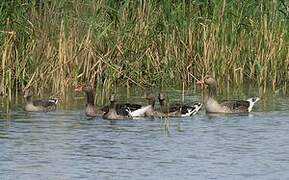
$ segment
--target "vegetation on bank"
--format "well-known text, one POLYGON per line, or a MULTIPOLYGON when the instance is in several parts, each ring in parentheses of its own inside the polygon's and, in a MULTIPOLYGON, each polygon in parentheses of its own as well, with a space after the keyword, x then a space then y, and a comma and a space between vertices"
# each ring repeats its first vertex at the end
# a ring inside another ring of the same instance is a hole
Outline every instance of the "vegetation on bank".
MULTIPOLYGON (((0 2, 0 52, 1 56, 0 75, 0 94, 5 95, 10 95, 21 91, 24 86, 29 85, 40 91, 51 89, 56 93, 63 93, 76 84, 89 80, 98 86, 108 89, 116 85, 123 85, 127 86, 136 85, 142 88, 153 87, 163 87, 171 85, 182 85, 189 86, 193 84, 196 78, 200 78, 206 74, 215 76, 220 85, 231 87, 248 82, 255 83, 264 90, 269 87, 275 90, 282 88, 286 91, 289 69, 289 4, 286 0, 261 1, 241 0, 222 0, 218 1, 204 0, 184 1, 161 0, 157 1, 149 0, 134 1, 130 0, 65 0, 61 1, 55 0, 12 0, 0 2)), ((102 93, 108 93, 103 89, 102 93)))

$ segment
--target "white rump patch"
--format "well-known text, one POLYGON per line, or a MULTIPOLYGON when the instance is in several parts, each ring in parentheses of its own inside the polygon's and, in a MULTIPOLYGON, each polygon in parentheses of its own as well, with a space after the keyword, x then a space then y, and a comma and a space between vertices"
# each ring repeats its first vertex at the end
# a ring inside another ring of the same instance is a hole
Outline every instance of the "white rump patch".
POLYGON ((249 102, 248 112, 251 112, 253 107, 256 102, 260 100, 260 98, 256 97, 252 98, 246 100, 249 102))
POLYGON ((194 105, 190 108, 189 108, 187 113, 186 114, 182 114, 181 117, 185 117, 194 115, 201 109, 202 105, 201 103, 197 103, 194 105))
POLYGON ((149 106, 145 106, 141 108, 131 112, 130 114, 132 117, 136 117, 145 116, 145 114, 151 107, 151 105, 147 105, 149 106))
POLYGON ((58 103, 58 99, 54 98, 55 99, 49 99, 48 101, 53 103, 56 104, 58 103))

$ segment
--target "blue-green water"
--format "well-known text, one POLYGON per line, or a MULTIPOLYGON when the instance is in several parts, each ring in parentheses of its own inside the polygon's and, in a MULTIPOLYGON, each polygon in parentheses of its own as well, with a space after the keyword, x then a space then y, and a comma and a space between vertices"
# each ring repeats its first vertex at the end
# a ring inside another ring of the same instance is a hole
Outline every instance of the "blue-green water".
MULTIPOLYGON (((169 119, 141 119, 112 122, 98 118, 87 120, 83 113, 83 99, 80 99, 70 107, 60 108, 55 112, 45 113, 27 113, 23 111, 20 104, 14 104, 11 111, 4 113, 3 106, 0 118, 0 178, 6 180, 19 179, 23 180, 40 179, 62 180, 79 179, 289 179, 289 97, 281 96, 268 96, 260 101, 250 115, 231 115, 209 116, 202 111, 193 117, 179 119, 175 118, 169 119)), ((201 96, 188 96, 188 100, 201 100, 201 96)))

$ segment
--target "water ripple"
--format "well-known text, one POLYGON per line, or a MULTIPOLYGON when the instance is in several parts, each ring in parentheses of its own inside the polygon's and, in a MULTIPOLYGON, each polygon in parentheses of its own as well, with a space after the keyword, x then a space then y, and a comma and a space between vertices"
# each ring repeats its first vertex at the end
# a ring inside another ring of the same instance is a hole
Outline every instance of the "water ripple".
POLYGON ((259 111, 246 115, 227 115, 209 116, 202 112, 193 117, 182 119, 173 118, 169 119, 157 119, 151 120, 142 118, 135 120, 112 122, 99 118, 87 119, 84 115, 82 110, 60 110, 49 113, 26 113, 21 109, 0 115, 0 177, 7 179, 15 179, 21 177, 21 179, 133 179, 260 179, 289 179, 289 152, 289 138, 288 134, 289 124, 289 111, 282 111, 287 104, 283 102, 276 105, 281 106, 281 111, 259 111))

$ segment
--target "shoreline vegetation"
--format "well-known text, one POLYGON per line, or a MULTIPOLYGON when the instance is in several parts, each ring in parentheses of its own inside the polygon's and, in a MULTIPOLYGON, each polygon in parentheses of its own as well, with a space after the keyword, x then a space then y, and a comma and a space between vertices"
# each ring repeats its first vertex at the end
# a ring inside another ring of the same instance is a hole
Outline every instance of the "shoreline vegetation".
POLYGON ((100 94, 107 96, 117 86, 137 86, 142 89, 151 88, 163 88, 169 86, 188 87, 195 84, 196 78, 200 79, 207 74, 211 74, 226 91, 230 87, 246 84, 257 85, 264 93, 268 88, 274 91, 281 90, 287 92, 289 69, 289 3, 284 0, 264 1, 237 0, 233 1, 226 0, 214 1, 209 0, 183 1, 168 1, 164 0, 156 1, 145 0, 139 1, 123 0, 93 1, 67 0, 63 1, 47 0, 33 0, 29 1, 11 0, 0 3, 0 19, 1 23, 0 36, 0 50, 1 56, 0 75, 0 95, 10 97, 18 93, 26 86, 32 86, 38 93, 48 90, 52 93, 62 95, 77 84, 90 80, 98 89, 102 89, 100 94))

